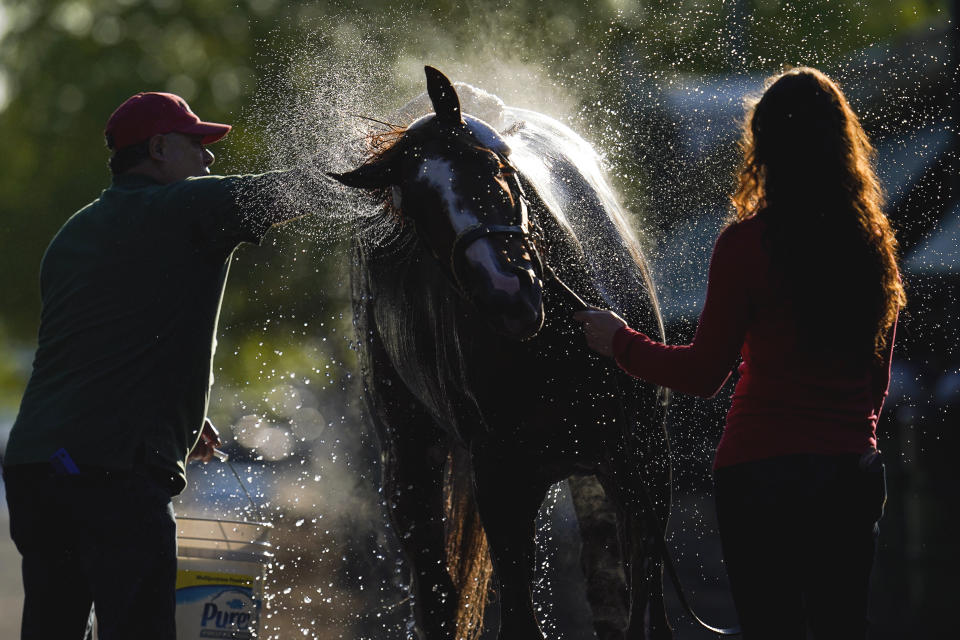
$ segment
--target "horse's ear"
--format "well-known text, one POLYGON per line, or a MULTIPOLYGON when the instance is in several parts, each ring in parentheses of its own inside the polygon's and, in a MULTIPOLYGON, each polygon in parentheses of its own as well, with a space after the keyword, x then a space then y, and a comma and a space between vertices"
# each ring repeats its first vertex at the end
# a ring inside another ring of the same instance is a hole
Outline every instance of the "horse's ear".
POLYGON ((395 183, 393 163, 386 160, 380 160, 364 164, 354 170, 342 174, 327 172, 328 176, 347 186, 355 188, 368 189, 384 188, 395 183))
POLYGON ((461 110, 458 96, 450 80, 440 71, 430 66, 425 66, 424 70, 427 80, 427 87, 429 96, 438 119, 442 124, 453 125, 462 123, 461 110))

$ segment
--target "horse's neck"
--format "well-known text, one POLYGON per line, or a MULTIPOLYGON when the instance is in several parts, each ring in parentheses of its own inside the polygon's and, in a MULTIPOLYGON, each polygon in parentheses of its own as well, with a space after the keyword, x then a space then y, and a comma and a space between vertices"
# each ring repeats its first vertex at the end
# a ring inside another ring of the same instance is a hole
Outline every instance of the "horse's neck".
POLYGON ((439 420, 449 421, 458 419, 456 409, 466 401, 465 392, 467 369, 462 350, 465 338, 462 334, 470 332, 474 327, 464 327, 465 317, 460 300, 441 273, 435 260, 418 241, 406 246, 402 254, 391 253, 372 247, 360 265, 369 271, 366 277, 369 300, 368 313, 372 313, 371 329, 378 333, 392 366, 404 383, 423 405, 439 420))
MULTIPOLYGON (((583 249, 578 240, 557 218, 529 180, 523 177, 523 184, 530 206, 531 219, 543 238, 540 248, 542 261, 556 273, 563 280, 578 287, 577 291, 587 295, 594 294, 596 289, 586 268, 586 259, 583 249)), ((554 310, 549 307, 547 321, 551 320, 549 312, 554 310)))

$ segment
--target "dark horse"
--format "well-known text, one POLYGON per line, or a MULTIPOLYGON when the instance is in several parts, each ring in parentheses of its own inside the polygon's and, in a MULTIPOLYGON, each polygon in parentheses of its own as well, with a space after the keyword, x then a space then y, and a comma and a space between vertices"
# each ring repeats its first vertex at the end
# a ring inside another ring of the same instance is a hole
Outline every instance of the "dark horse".
MULTIPOLYGON (((543 639, 532 601, 535 519, 550 486, 571 476, 594 476, 617 509, 630 622, 613 629, 596 615, 598 603, 615 595, 587 589, 599 638, 671 638, 663 603, 660 559, 653 551, 657 534, 649 510, 667 522, 670 479, 663 398, 657 388, 637 382, 588 350, 571 316, 575 298, 564 282, 590 303, 615 308, 633 325, 662 336, 662 324, 644 260, 589 146, 562 124, 534 112, 510 109, 514 124, 502 134, 478 118, 462 114, 458 93, 443 73, 426 67, 428 91, 434 112, 379 138, 369 159, 356 170, 332 176, 347 186, 370 190, 382 199, 381 215, 394 218, 397 231, 388 243, 357 242, 353 277, 355 316, 368 410, 382 445, 385 494, 402 548, 411 566, 416 634, 429 640, 473 638, 479 635, 492 572, 499 585, 500 637, 509 640, 543 639)), ((599 543, 584 533, 584 551, 599 543)))

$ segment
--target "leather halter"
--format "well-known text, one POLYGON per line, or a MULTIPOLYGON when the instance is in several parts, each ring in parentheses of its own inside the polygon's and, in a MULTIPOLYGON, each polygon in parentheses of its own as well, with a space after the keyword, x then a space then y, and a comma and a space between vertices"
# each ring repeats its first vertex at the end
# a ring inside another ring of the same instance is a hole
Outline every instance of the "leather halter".
POLYGON ((474 223, 459 232, 451 247, 448 263, 453 282, 458 290, 464 297, 469 298, 461 273, 466 257, 466 251, 472 243, 486 237, 496 235, 517 236, 523 241, 530 241, 530 253, 532 254, 534 267, 537 277, 542 279, 544 274, 543 262, 538 250, 531 241, 533 237, 528 216, 527 200, 521 184, 517 178, 516 170, 504 155, 497 154, 500 161, 509 168, 510 174, 510 191, 515 203, 515 212, 520 221, 515 225, 474 223))

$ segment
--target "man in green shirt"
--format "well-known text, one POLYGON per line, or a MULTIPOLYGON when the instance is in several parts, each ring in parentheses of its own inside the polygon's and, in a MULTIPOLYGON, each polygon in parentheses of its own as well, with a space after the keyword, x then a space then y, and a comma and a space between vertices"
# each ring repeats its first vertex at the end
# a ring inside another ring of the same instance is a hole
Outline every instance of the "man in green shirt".
POLYGON ((174 638, 176 536, 171 501, 186 485, 185 466, 188 457, 208 460, 219 440, 209 421, 205 422, 218 317, 232 254, 241 242, 258 243, 271 226, 301 214, 284 205, 282 193, 295 183, 311 180, 307 169, 238 176, 210 176, 214 156, 205 145, 221 140, 231 126, 201 121, 177 95, 141 92, 123 103, 109 119, 105 132, 111 155, 112 184, 95 200, 74 214, 53 238, 41 263, 42 316, 33 370, 5 451, 4 468, 12 538, 21 552, 25 597, 21 638, 82 638, 93 601, 101 638, 174 638))

